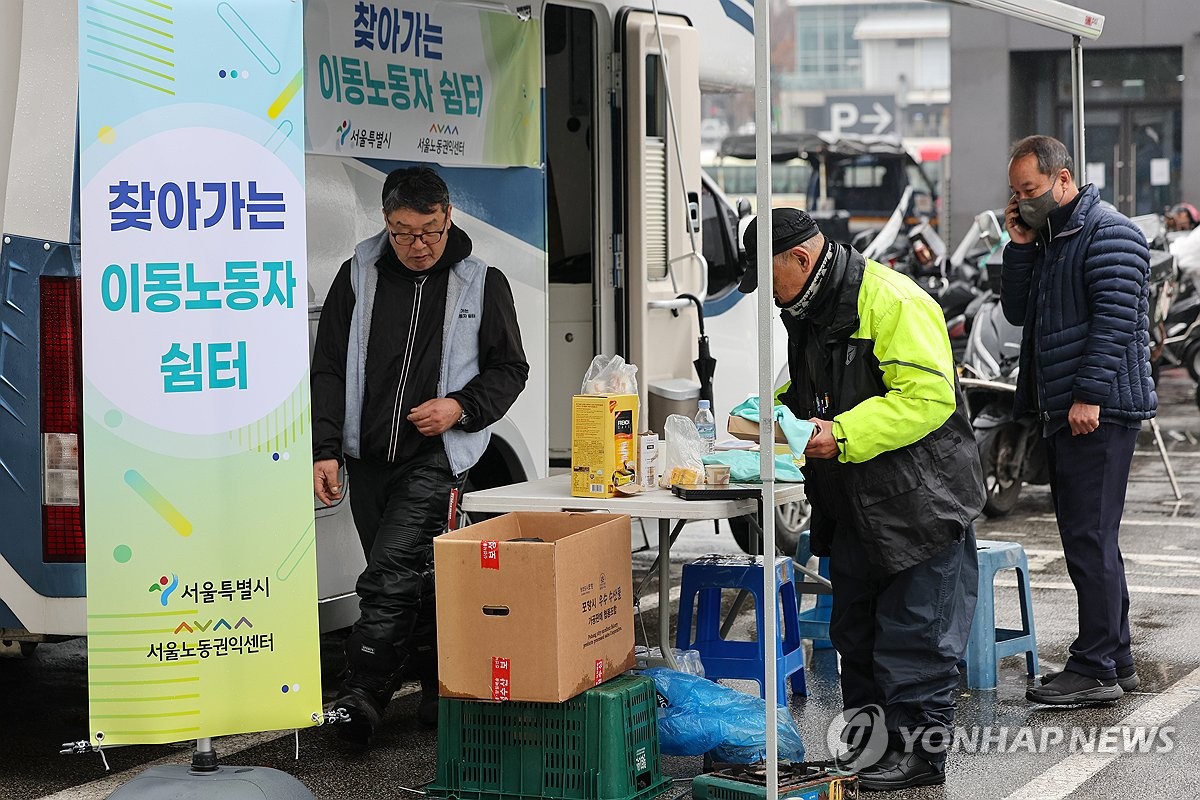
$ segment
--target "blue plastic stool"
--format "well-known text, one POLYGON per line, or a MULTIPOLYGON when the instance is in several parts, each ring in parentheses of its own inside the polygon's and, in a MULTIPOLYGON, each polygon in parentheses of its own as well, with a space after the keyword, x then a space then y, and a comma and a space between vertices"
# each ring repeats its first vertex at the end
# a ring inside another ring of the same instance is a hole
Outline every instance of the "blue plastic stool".
POLYGON ((1027 559, 1021 544, 980 539, 977 543, 979 569, 977 601, 967 648, 967 684, 969 689, 995 689, 997 684, 997 663, 1000 658, 1025 653, 1028 675, 1037 675, 1038 661, 1027 559), (997 572, 1006 569, 1015 569, 1017 574, 1022 624, 1021 629, 997 628, 995 624, 994 579, 997 572))
MULTIPOLYGON (((762 559, 745 556, 709 555, 683 566, 676 645, 682 650, 693 649, 699 652, 707 677, 714 680, 721 678, 755 680, 760 685, 760 696, 765 698, 765 667, 762 559), (744 590, 755 598, 757 641, 722 639, 721 594, 723 589, 744 590), (692 640, 693 609, 695 610, 696 634, 692 640)), ((785 556, 775 558, 775 573, 781 617, 774 649, 777 665, 777 699, 780 705, 787 705, 786 683, 790 676, 794 693, 807 695, 804 673, 804 653, 798 634, 797 602, 793 561, 785 556)))
MULTIPOLYGON (((832 594, 823 593, 816 595, 816 602, 814 607, 798 612, 798 638, 812 640, 813 650, 828 649, 832 647, 829 631, 832 605, 832 594)), ((806 564, 811 557, 810 540, 810 531, 800 532, 794 557, 795 563, 806 564)), ((826 579, 830 578, 829 561, 828 557, 818 557, 818 574, 826 579)))

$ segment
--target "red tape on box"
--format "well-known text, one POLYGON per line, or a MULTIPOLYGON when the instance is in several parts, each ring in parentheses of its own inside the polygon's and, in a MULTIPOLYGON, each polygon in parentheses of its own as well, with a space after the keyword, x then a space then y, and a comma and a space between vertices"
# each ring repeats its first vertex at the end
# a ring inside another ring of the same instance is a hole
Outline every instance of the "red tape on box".
POLYGON ((499 570, 498 541, 481 541, 480 546, 481 568, 499 570))
POLYGON ((600 685, 603 681, 604 677, 604 664, 603 660, 597 659, 595 662, 595 684, 600 685))
POLYGON ((492 699, 496 701, 510 700, 510 662, 508 658, 492 657, 492 699))

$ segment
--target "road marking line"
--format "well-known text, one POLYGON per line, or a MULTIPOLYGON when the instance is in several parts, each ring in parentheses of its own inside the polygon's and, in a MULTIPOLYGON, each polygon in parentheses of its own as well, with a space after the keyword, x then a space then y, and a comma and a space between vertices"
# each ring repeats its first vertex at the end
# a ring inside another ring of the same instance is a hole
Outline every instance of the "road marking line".
MULTIPOLYGON (((1025 800, 1032 797, 1041 800, 1063 800, 1123 754, 1117 753, 1081 753, 1069 756, 1007 796, 1006 800, 1025 800)), ((1166 723, 1200 700, 1200 669, 1197 669, 1141 705, 1113 727, 1157 727, 1166 723)))
MULTIPOLYGON (((1200 596, 1200 589, 1192 588, 1180 588, 1140 586, 1128 585, 1129 594, 1139 594, 1146 593, 1151 594, 1181 596, 1200 596)), ((1034 590, 1044 589, 1055 590, 1069 590, 1074 591, 1074 586, 1069 583, 1047 583, 1034 581, 1030 587, 1034 590)))
MULTIPOLYGON (((1179 527, 1200 529, 1200 520, 1135 520, 1125 519, 1121 521, 1121 526, 1148 527, 1179 527)), ((1056 518, 1052 516, 1035 516, 1027 519, 1031 522, 1038 522, 1057 523, 1056 518)), ((999 533, 992 531, 985 531, 985 533, 999 533)))
MULTIPOLYGON (((656 588, 654 591, 648 592, 635 604, 635 609, 639 609, 644 612, 657 609, 659 605, 659 594, 656 588)), ((670 600, 673 605, 677 605, 681 592, 681 588, 677 586, 670 589, 670 600)))

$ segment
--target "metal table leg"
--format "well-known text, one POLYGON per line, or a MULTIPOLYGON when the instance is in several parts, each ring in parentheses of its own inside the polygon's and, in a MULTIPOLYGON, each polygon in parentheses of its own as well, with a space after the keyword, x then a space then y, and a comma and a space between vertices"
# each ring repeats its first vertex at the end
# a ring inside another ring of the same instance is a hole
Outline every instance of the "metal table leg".
MULTIPOLYGON (((659 637, 662 656, 668 667, 678 670, 678 665, 673 654, 670 638, 670 627, 671 611, 669 595, 670 591, 670 566, 669 551, 673 539, 670 520, 659 519, 659 547, 658 564, 659 586, 659 637)), ((679 527, 683 524, 681 520, 679 527)))

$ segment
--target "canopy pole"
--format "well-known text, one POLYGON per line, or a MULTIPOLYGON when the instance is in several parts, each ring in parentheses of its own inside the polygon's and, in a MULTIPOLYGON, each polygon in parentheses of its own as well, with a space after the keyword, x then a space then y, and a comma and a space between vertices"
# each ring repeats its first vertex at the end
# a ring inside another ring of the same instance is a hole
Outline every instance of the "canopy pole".
POLYGON ((755 269, 758 273, 759 391, 760 424, 759 433, 760 452, 763 583, 764 609, 770 609, 762 614, 764 628, 762 646, 765 657, 764 689, 766 709, 766 800, 778 800, 778 732, 777 661, 774 657, 778 635, 777 590, 773 565, 775 552, 775 520, 773 322, 776 312, 773 301, 772 282, 771 144, 770 19, 771 2, 756 2, 754 6, 754 22, 756 157, 757 248, 755 269))
POLYGON ((1083 74, 1083 57, 1081 37, 1076 34, 1073 38, 1071 53, 1072 113, 1073 117, 1075 173, 1074 177, 1078 185, 1086 182, 1086 165, 1083 74))

